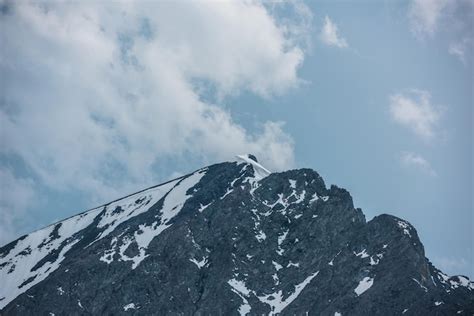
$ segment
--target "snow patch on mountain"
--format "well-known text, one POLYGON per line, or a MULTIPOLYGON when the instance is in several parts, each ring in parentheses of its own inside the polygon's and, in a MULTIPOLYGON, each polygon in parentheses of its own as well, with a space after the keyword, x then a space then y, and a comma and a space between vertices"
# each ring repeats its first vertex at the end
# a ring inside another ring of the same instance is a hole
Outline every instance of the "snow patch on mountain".
POLYGON ((246 298, 252 295, 256 296, 261 302, 266 304, 270 306, 272 312, 268 315, 276 315, 280 313, 290 304, 297 298, 306 286, 310 283, 312 279, 318 275, 319 271, 317 271, 310 275, 304 280, 300 283, 295 286, 294 292, 285 298, 282 290, 279 290, 273 293, 258 296, 255 291, 248 288, 247 287, 244 281, 238 280, 234 278, 228 281, 228 284, 232 287, 232 291, 241 297, 243 301, 243 305, 240 306, 241 315, 246 315, 241 313, 244 311, 250 311, 250 306, 246 298))
POLYGON ((134 195, 128 197, 110 204, 105 207, 105 212, 97 226, 100 228, 104 227, 106 228, 95 241, 97 241, 105 237, 113 231, 122 223, 147 211, 153 205, 161 199, 180 179, 175 180, 167 183, 142 193, 140 196, 134 195))
POLYGON ((302 282, 296 285, 294 292, 287 297, 283 299, 283 292, 280 290, 276 292, 262 296, 258 296, 258 299, 262 302, 267 304, 271 306, 271 311, 270 315, 276 315, 280 313, 299 296, 303 289, 310 283, 312 279, 318 275, 319 271, 317 271, 309 276, 302 282))
POLYGON ((188 190, 196 185, 204 175, 206 171, 200 171, 193 174, 178 181, 168 183, 175 185, 167 192, 157 190, 164 199, 163 206, 160 212, 160 220, 155 222, 148 226, 144 224, 139 226, 139 230, 135 231, 133 237, 125 237, 121 246, 117 248, 116 241, 112 240, 111 244, 111 248, 104 253, 107 257, 101 257, 100 260, 109 264, 114 261, 114 254, 118 251, 120 255, 119 261, 132 261, 132 269, 135 269, 147 256, 146 251, 151 241, 166 229, 172 225, 170 222, 181 210, 184 204, 192 195, 187 194, 188 190), (139 250, 139 254, 133 257, 129 257, 124 254, 125 251, 132 242, 136 242, 139 250))
POLYGON ((0 279, 2 284, 0 287, 0 309, 7 305, 13 299, 44 279, 50 274, 57 269, 64 258, 65 253, 79 240, 74 237, 74 235, 92 223, 94 219, 99 213, 101 209, 97 208, 70 218, 32 233, 19 240, 7 253, 0 254, 0 279), (56 254, 46 260, 44 260, 49 254, 56 254))
POLYGON ((206 257, 204 257, 200 260, 198 260, 194 258, 188 259, 193 263, 200 269, 206 265, 207 263, 208 258, 206 257))
POLYGON ((257 181, 258 181, 266 177, 271 174, 271 172, 260 164, 250 157, 250 155, 238 155, 237 158, 237 162, 240 163, 246 163, 252 165, 252 166, 254 170, 254 175, 257 181))
POLYGON ((363 295, 362 294, 372 287, 374 280, 373 278, 368 277, 364 277, 359 283, 357 287, 354 290, 357 296, 363 295))

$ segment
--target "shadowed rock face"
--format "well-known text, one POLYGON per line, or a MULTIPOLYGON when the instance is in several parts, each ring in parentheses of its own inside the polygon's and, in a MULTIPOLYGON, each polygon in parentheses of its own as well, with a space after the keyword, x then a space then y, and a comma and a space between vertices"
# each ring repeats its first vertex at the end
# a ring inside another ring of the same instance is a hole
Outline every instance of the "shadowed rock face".
POLYGON ((216 164, 183 177, 78 215, 30 234, 0 248, 0 306, 2 315, 29 315, 138 314, 231 315, 235 314, 332 315, 373 315, 387 314, 426 315, 471 315, 474 311, 474 284, 462 276, 449 277, 438 270, 425 258, 424 249, 415 229, 408 222, 390 215, 379 215, 367 223, 361 210, 354 208, 351 196, 346 190, 333 186, 326 188, 323 180, 314 170, 302 169, 270 174, 256 162, 255 157, 243 156, 238 161, 216 164))

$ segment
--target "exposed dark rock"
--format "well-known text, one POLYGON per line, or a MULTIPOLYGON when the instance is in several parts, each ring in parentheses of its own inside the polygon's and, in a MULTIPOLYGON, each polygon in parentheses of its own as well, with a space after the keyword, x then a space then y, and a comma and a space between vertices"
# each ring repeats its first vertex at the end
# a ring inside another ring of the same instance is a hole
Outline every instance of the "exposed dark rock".
POLYGON ((383 214, 367 222, 361 210, 354 207, 350 192, 333 185, 328 189, 319 174, 310 169, 291 170, 262 177, 264 171, 250 154, 243 163, 230 162, 213 165, 171 182, 139 193, 48 227, 0 248, 0 283, 7 284, 7 270, 28 269, 13 286, 0 293, 1 314, 10 315, 94 315, 111 314, 163 315, 167 314, 192 315, 276 314, 291 315, 389 315, 472 315, 474 311, 474 285, 467 277, 459 276, 448 277, 432 265, 426 257, 415 228, 407 222, 394 216, 383 214), (37 260, 28 266, 33 254, 37 260), (29 247, 31 253, 20 253, 29 247))

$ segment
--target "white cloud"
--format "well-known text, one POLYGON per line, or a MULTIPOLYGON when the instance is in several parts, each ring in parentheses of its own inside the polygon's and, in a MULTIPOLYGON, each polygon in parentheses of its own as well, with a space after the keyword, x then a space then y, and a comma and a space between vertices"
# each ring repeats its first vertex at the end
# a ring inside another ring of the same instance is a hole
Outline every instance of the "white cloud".
POLYGON ((414 34, 418 36, 428 35, 429 36, 433 36, 437 29, 439 20, 442 14, 443 10, 448 4, 450 0, 413 0, 411 3, 408 14, 410 21, 411 25, 411 29, 414 34))
POLYGON ((408 15, 411 31, 418 39, 433 38, 440 33, 437 40, 446 41, 445 45, 448 46, 448 52, 465 64, 472 59, 472 44, 473 36, 472 32, 474 16, 474 1, 470 0, 460 0, 456 1, 442 0, 412 0, 409 6, 408 15))
POLYGON ((34 188, 34 181, 31 179, 16 177, 10 169, 6 168, 0 168, 0 246, 16 237, 17 232, 15 228, 18 225, 17 220, 21 218, 37 197, 34 188))
POLYGON ((390 96, 390 112, 394 120, 398 123, 409 128, 418 136, 425 140, 432 140, 437 135, 436 128, 441 117, 441 111, 433 105, 431 103, 431 96, 429 92, 420 90, 413 90, 408 93, 403 94, 401 93, 395 94, 390 96))
MULTIPOLYGON (((250 132, 235 122, 226 110, 206 100, 219 100, 247 91, 266 98, 281 94, 301 83, 297 72, 304 59, 304 44, 299 40, 304 32, 305 26, 280 21, 264 6, 256 2, 193 2, 189 3, 153 2, 29 2, 9 2, 0 21, 2 32, 2 48, 0 52, 0 75, 2 79, 2 99, 0 103, 0 121, 2 140, 1 155, 19 155, 41 184, 57 190, 78 190, 101 201, 156 181, 151 168, 164 159, 189 155, 210 162, 232 158, 237 153, 254 153, 270 169, 281 170, 294 164, 293 141, 279 122, 261 122, 261 132, 250 132)), ((300 3, 296 13, 303 12, 300 3)))
POLYGON ((400 157, 400 160, 403 166, 408 167, 412 167, 422 171, 432 176, 437 176, 437 174, 428 161, 423 157, 419 154, 411 152, 403 152, 400 157))
POLYGON ((348 47, 348 45, 346 39, 342 37, 339 33, 337 25, 333 22, 331 20, 328 16, 325 16, 325 22, 322 30, 320 34, 320 38, 323 43, 329 46, 335 46, 340 48, 344 48, 348 47))
POLYGON ((471 39, 467 37, 466 37, 461 40, 462 41, 452 42, 449 46, 448 52, 452 55, 457 57, 462 63, 466 64, 466 54, 469 54, 469 49, 471 45, 471 39))

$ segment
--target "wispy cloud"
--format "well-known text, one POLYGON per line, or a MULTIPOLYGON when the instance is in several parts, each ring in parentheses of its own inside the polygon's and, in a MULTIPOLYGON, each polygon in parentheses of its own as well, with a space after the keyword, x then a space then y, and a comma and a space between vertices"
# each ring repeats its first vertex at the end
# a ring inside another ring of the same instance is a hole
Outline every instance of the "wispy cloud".
MULTIPOLYGON (((305 58, 303 39, 306 26, 275 17, 264 5, 254 2, 197 3, 139 2, 54 2, 42 3, 34 2, 5 2, 1 11, 2 47, 0 54, 0 75, 2 79, 2 100, 0 106, 0 123, 2 138, 1 155, 20 157, 40 185, 56 190, 76 190, 87 196, 104 200, 156 181, 153 167, 166 160, 187 156, 200 157, 204 163, 227 159, 238 153, 255 153, 272 170, 288 168, 294 164, 293 140, 285 131, 283 123, 271 121, 260 122, 259 131, 252 132, 235 122, 230 113, 217 104, 226 97, 248 92, 267 99, 279 95, 301 84, 297 73, 305 58)), ((17 177, 14 182, 29 190, 31 186, 17 177)), ((299 2, 295 15, 305 11, 299 2)), ((3 179, 11 180, 12 174, 2 174, 3 179)), ((307 23, 307 11, 303 20, 307 23)))
POLYGON ((449 275, 459 275, 461 271, 465 271, 470 268, 469 267, 470 265, 466 259, 461 257, 462 258, 444 257, 435 257, 433 259, 438 268, 449 275))
POLYGON ((472 31, 474 16, 474 1, 470 0, 460 0, 456 1, 442 0, 412 0, 409 5, 408 12, 408 17, 411 31, 418 39, 423 40, 430 38, 434 38, 439 33, 447 40, 448 52, 465 64, 472 59, 472 47, 473 35, 472 31))
POLYGON ((28 209, 38 198, 35 189, 35 182, 30 178, 25 178, 16 176, 11 169, 4 167, 0 167, 0 246, 17 236, 16 235, 18 225, 23 225, 23 223, 17 223, 17 221, 22 219, 25 215, 28 209))
POLYGON ((345 38, 342 37, 339 33, 339 31, 337 26, 326 14, 324 24, 320 34, 320 38, 323 43, 329 46, 335 46, 340 48, 344 48, 348 47, 348 44, 345 38))
POLYGON ((410 20, 412 32, 417 36, 421 37, 426 35, 430 36, 434 35, 438 27, 438 23, 443 11, 449 3, 449 0, 412 0, 411 3, 408 14, 410 20))
POLYGON ((390 103, 390 112, 393 119, 398 123, 410 129, 418 136, 423 139, 428 141, 433 139, 437 135, 436 128, 441 117, 441 110, 433 105, 431 102, 431 95, 429 92, 420 90, 411 90, 410 92, 394 94, 389 97, 390 103))
POLYGON ((462 63, 466 64, 467 60, 466 55, 469 54, 470 48, 472 44, 472 40, 470 38, 466 37, 461 40, 456 42, 452 42, 449 46, 448 52, 452 55, 456 56, 462 63))
POLYGON ((400 155, 400 159, 402 166, 407 167, 414 168, 423 172, 431 176, 437 176, 437 174, 428 161, 423 157, 419 154, 411 152, 404 152, 400 155))

